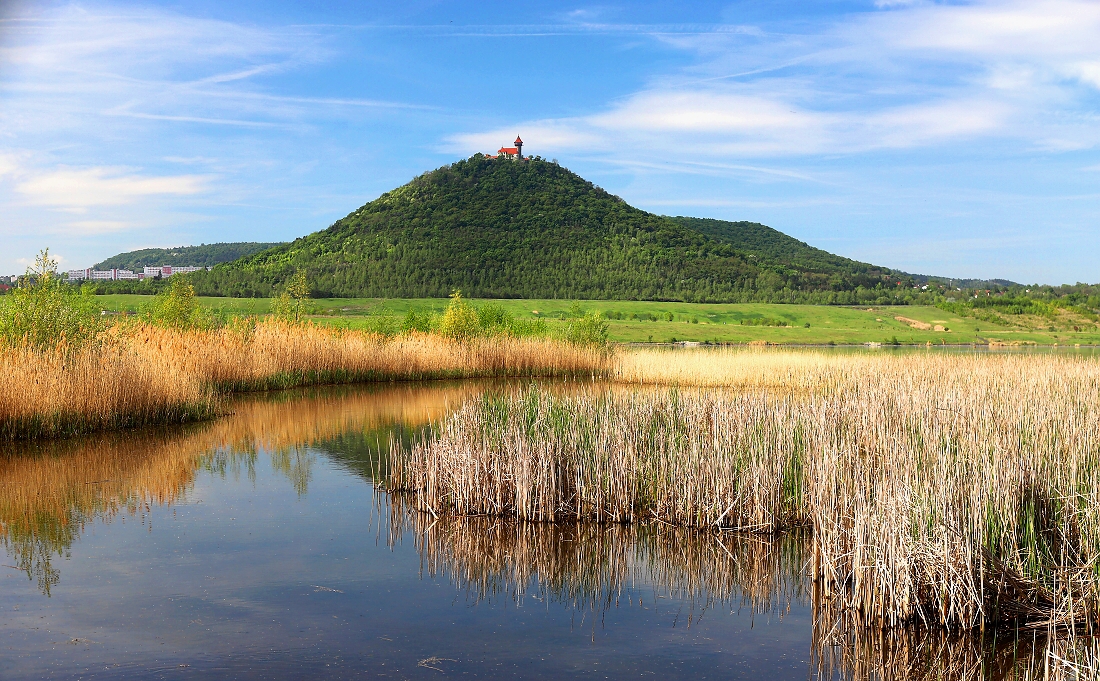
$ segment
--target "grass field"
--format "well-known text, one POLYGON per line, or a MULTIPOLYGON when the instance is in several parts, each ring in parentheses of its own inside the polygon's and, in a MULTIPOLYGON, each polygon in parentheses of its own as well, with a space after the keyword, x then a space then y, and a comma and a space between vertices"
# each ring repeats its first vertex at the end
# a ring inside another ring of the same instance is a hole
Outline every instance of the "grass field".
MULTIPOLYGON (((659 342, 682 341, 724 343, 843 344, 883 343, 920 344, 981 344, 1100 345, 1100 326, 1088 320, 1067 315, 1052 319, 1034 316, 1007 317, 1013 325, 1005 326, 958 316, 930 306, 860 307, 766 304, 702 304, 636 301, 579 301, 581 310, 599 310, 609 317, 611 341, 622 342, 659 342)), ((448 301, 444 299, 319 299, 310 301, 316 322, 354 329, 373 328, 386 318, 398 322, 409 310, 443 312, 448 301)), ((508 300, 494 300, 516 317, 532 319, 540 317, 549 320, 551 326, 568 315, 575 302, 566 300, 508 300)), ((229 314, 269 314, 270 299, 201 298, 202 304, 229 314)), ((138 312, 150 297, 135 295, 107 295, 97 297, 104 309, 119 312, 138 312)))

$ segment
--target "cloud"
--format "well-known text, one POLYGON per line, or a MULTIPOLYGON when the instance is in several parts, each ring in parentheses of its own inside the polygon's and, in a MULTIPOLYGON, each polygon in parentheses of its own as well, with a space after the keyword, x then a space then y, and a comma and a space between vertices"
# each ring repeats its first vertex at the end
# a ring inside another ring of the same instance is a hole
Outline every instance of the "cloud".
MULTIPOLYGON (((1071 0, 1041 0, 1037 2, 977 2, 963 5, 908 2, 878 3, 889 11, 869 12, 849 18, 814 35, 764 34, 755 50, 745 50, 743 36, 719 32, 671 37, 664 42, 697 54, 700 60, 688 69, 656 78, 648 87, 609 104, 602 111, 585 116, 518 121, 507 128, 513 136, 517 130, 543 155, 591 152, 618 164, 688 157, 710 161, 773 157, 804 157, 976 143, 998 139, 1044 150, 1086 149, 1100 144, 1093 110, 1080 88, 1100 88, 1100 3, 1071 0)), ((505 139, 504 128, 453 136, 449 141, 456 151, 490 150, 505 139)))
MULTIPOLYGON (((200 175, 146 176, 122 173, 119 169, 101 168, 72 169, 64 168, 48 172, 34 174, 17 182, 14 187, 16 192, 24 196, 31 205, 45 206, 72 212, 83 212, 92 207, 125 205, 146 197, 171 195, 176 196, 194 195, 204 191, 208 178, 200 175)), ((94 227, 100 229, 115 222, 95 221, 71 224, 94 227)))
POLYGON ((626 99, 604 112, 590 116, 519 123, 509 128, 452 137, 450 141, 457 152, 489 151, 518 132, 541 154, 590 152, 609 155, 622 161, 624 155, 712 160, 735 157, 801 156, 905 148, 998 132, 1010 112, 1002 104, 991 100, 952 100, 889 108, 869 113, 815 111, 775 97, 743 94, 736 88, 712 88, 705 89, 643 92, 626 99))

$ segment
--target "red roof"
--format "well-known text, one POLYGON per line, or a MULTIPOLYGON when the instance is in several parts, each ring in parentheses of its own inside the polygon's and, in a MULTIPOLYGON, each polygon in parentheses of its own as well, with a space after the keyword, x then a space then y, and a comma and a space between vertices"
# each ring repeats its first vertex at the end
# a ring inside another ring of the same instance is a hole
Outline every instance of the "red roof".
POLYGON ((517 134, 517 137, 514 143, 514 144, 518 146, 523 144, 522 140, 517 134))
POLYGON ((503 147, 498 150, 498 154, 506 154, 519 155, 519 149, 515 147, 507 148, 503 147))

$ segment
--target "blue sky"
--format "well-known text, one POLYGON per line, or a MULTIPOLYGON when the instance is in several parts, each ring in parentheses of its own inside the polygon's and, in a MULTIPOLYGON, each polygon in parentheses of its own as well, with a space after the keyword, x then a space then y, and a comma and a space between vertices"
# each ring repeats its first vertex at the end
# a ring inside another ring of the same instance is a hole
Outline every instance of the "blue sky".
POLYGON ((1050 283, 1100 282, 1100 3, 1064 0, 1017 2, 639 2, 599 5, 555 3, 329 2, 311 9, 294 2, 39 3, 4 0, 0 10, 0 273, 18 273, 46 245, 68 267, 83 267, 122 250, 226 241, 283 241, 317 230, 422 172, 524 136, 526 152, 554 159, 637 206, 658 213, 759 221, 834 253, 918 273, 1050 283))

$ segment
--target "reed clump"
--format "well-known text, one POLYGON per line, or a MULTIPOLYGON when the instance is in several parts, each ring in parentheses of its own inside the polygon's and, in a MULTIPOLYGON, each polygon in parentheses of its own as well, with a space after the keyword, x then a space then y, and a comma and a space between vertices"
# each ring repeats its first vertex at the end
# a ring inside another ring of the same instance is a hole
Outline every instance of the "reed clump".
MULTIPOLYGON (((416 507, 435 513, 500 515, 536 521, 591 520, 627 523, 650 518, 677 525, 770 532, 797 526, 813 528, 812 577, 821 581, 832 603, 859 623, 882 628, 916 624, 969 630, 995 624, 1094 631, 1100 623, 1100 363, 1054 356, 863 356, 834 358, 792 353, 786 369, 779 353, 767 357, 763 381, 747 391, 653 391, 631 395, 608 390, 573 397, 536 392, 471 402, 436 426, 433 437, 415 445, 392 463, 391 488, 408 491, 416 507), (778 380, 777 396, 764 389, 769 376, 778 380)), ((739 379, 752 373, 750 354, 726 373, 739 379)), ((673 371, 662 365, 658 379, 673 371)))

